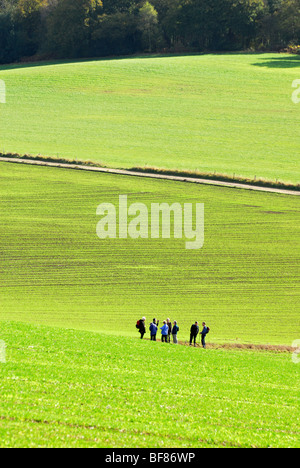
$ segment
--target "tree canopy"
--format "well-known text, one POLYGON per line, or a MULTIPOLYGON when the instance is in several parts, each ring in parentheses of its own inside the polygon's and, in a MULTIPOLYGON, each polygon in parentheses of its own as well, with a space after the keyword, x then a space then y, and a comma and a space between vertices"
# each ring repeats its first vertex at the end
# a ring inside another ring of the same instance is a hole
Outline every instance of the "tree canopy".
POLYGON ((184 52, 256 50, 278 50, 290 46, 297 46, 300 42, 300 0, 119 0, 0 0, 0 63, 6 63, 28 58, 70 58, 130 54, 141 52, 184 52))

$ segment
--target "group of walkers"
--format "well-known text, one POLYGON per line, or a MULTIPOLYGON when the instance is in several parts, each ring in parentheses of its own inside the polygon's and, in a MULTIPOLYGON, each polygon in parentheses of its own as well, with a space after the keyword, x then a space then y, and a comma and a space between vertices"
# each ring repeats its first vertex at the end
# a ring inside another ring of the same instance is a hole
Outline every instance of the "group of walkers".
MULTIPOLYGON (((167 343, 171 343, 171 336, 172 334, 173 343, 178 345, 178 337, 179 327, 176 320, 172 323, 169 318, 163 321, 163 325, 159 327, 159 321, 155 317, 149 327, 150 333, 150 341, 156 341, 158 330, 160 327, 161 333, 161 341, 167 343)), ((196 341, 199 334, 201 335, 201 341, 203 348, 206 348, 206 337, 210 330, 209 327, 207 327, 205 322, 201 323, 203 328, 201 332, 197 321, 191 326, 190 333, 190 347, 193 343, 196 347, 196 341)), ((136 327, 141 335, 141 339, 143 339, 146 332, 146 318, 144 317, 137 321, 136 327)))

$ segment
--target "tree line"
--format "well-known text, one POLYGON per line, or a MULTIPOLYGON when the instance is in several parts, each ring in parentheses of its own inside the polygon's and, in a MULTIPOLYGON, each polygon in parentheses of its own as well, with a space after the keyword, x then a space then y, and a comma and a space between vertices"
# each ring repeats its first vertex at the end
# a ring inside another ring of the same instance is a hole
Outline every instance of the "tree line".
POLYGON ((300 0, 108 0, 0 0, 0 63, 9 63, 27 59, 74 58, 81 58, 117 55, 129 55, 142 52, 164 52, 168 53, 255 50, 279 50, 290 46, 295 49, 300 42, 300 0))

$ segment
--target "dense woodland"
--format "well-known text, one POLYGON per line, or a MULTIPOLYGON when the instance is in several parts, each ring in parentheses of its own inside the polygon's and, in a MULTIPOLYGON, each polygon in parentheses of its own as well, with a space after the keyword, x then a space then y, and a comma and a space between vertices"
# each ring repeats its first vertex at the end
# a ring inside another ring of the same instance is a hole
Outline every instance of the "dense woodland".
POLYGON ((295 51, 300 41, 300 0, 152 0, 148 1, 132 0, 0 0, 0 63, 8 63, 22 60, 62 58, 79 58, 161 52, 169 53, 254 50, 279 50, 292 46, 295 51))

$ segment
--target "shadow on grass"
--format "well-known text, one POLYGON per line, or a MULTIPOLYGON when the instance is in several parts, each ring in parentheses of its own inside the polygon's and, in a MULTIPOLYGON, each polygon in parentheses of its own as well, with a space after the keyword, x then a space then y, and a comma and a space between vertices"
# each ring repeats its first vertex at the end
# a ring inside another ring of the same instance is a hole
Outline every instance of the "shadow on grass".
POLYGON ((295 68, 300 67, 300 56, 296 55, 290 55, 286 54, 288 55, 282 55, 278 57, 273 57, 268 60, 265 60, 265 56, 264 59, 263 57, 261 62, 257 62, 253 64, 254 66, 272 68, 279 68, 277 69, 286 68, 295 68))
MULTIPOLYGON (((290 68, 300 66, 300 56, 287 54, 282 54, 277 57, 272 56, 269 60, 266 60, 266 53, 264 52, 249 51, 221 52, 214 51, 208 52, 200 52, 164 53, 139 53, 131 55, 117 55, 85 58, 61 59, 42 59, 38 60, 33 57, 31 60, 6 64, 0 64, 0 72, 3 71, 24 68, 28 68, 48 66, 56 66, 68 64, 73 64, 94 62, 130 60, 157 59, 182 57, 213 56, 238 56, 264 55, 261 62, 254 63, 255 66, 275 68, 290 68)), ((274 54, 274 52, 269 52, 269 54, 274 54)))
POLYGON ((22 62, 18 62, 7 64, 0 64, 0 71, 12 70, 22 68, 30 68, 48 66, 56 66, 70 64, 74 64, 94 62, 116 61, 129 60, 139 60, 153 58, 157 59, 171 57, 178 57, 201 56, 206 54, 200 52, 196 53, 197 52, 193 53, 163 54, 159 53, 147 54, 121 55, 85 58, 63 59, 35 60, 34 59, 22 62))

